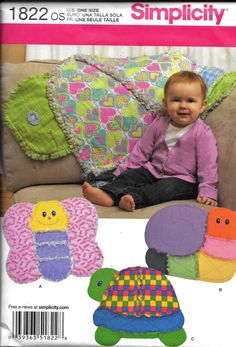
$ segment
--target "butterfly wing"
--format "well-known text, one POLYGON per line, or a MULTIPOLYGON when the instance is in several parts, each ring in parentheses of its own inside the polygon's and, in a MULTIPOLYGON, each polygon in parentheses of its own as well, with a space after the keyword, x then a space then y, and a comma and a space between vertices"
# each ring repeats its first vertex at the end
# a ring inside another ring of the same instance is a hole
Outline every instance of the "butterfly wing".
POLYGON ((30 228, 29 223, 29 219, 32 213, 33 205, 28 203, 20 203, 14 205, 10 207, 4 216, 3 221, 3 229, 5 237, 10 247, 10 251, 8 255, 7 262, 6 266, 9 277, 13 280, 18 283, 24 283, 31 282, 36 280, 41 276, 37 268, 35 247, 33 238, 33 234, 30 228))
POLYGON ((69 216, 68 236, 71 253, 73 260, 73 267, 72 274, 76 276, 89 276, 102 266, 103 260, 102 253, 95 239, 98 225, 98 216, 95 208, 86 198, 74 198, 62 201, 63 206, 66 210, 69 216))

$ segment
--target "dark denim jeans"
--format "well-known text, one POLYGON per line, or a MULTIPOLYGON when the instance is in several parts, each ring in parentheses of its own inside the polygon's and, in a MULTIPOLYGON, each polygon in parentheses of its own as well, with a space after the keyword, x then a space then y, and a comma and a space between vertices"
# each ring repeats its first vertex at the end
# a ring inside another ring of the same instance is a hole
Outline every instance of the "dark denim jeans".
POLYGON ((187 182, 178 178, 169 178, 157 179, 146 169, 141 167, 136 169, 129 169, 123 172, 111 182, 101 187, 100 188, 109 194, 112 198, 115 205, 118 205, 121 197, 127 194, 131 195, 134 199, 136 208, 141 208, 153 205, 172 200, 177 200, 194 199, 197 197, 198 189, 198 184, 187 182))

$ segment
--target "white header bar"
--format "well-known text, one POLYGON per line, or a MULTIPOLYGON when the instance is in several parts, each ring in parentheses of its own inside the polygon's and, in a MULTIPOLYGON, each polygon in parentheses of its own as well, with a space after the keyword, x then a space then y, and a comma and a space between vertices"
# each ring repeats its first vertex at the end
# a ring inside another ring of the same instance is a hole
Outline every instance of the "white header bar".
POLYGON ((1 9, 2 13, 1 18, 2 23, 13 24, 30 24, 87 24, 138 25, 146 25, 155 26, 166 25, 170 26, 174 25, 183 26, 235 26, 236 12, 236 7, 234 3, 216 3, 212 2, 200 3, 169 3, 153 2, 105 3, 78 3, 74 2, 62 3, 57 4, 44 2, 38 3, 18 3, 10 2, 1 4, 1 9))

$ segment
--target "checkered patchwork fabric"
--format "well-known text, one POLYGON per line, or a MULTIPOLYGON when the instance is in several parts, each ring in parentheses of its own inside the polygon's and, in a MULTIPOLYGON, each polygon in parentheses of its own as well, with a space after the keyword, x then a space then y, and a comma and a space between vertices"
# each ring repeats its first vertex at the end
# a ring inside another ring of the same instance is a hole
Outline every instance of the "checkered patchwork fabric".
POLYGON ((179 310, 179 303, 172 285, 165 275, 164 275, 159 271, 151 268, 141 267, 131 267, 121 271, 115 275, 114 280, 110 284, 103 297, 99 307, 108 309, 114 312, 126 315, 141 317, 140 316, 154 317, 157 316, 164 316, 179 310))

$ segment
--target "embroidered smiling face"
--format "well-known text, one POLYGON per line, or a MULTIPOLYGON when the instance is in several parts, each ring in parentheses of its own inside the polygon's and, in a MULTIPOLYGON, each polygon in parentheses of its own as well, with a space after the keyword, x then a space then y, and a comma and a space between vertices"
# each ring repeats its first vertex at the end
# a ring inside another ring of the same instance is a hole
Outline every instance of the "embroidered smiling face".
POLYGON ((222 238, 228 240, 236 240, 236 213, 226 208, 216 208, 209 211, 208 222, 207 234, 205 235, 217 238, 222 238))
POLYGON ((59 230, 57 231, 64 230, 68 227, 68 217, 65 210, 59 201, 43 201, 45 202, 40 202, 35 205, 32 215, 29 221, 32 231, 36 232, 40 231, 59 230))

